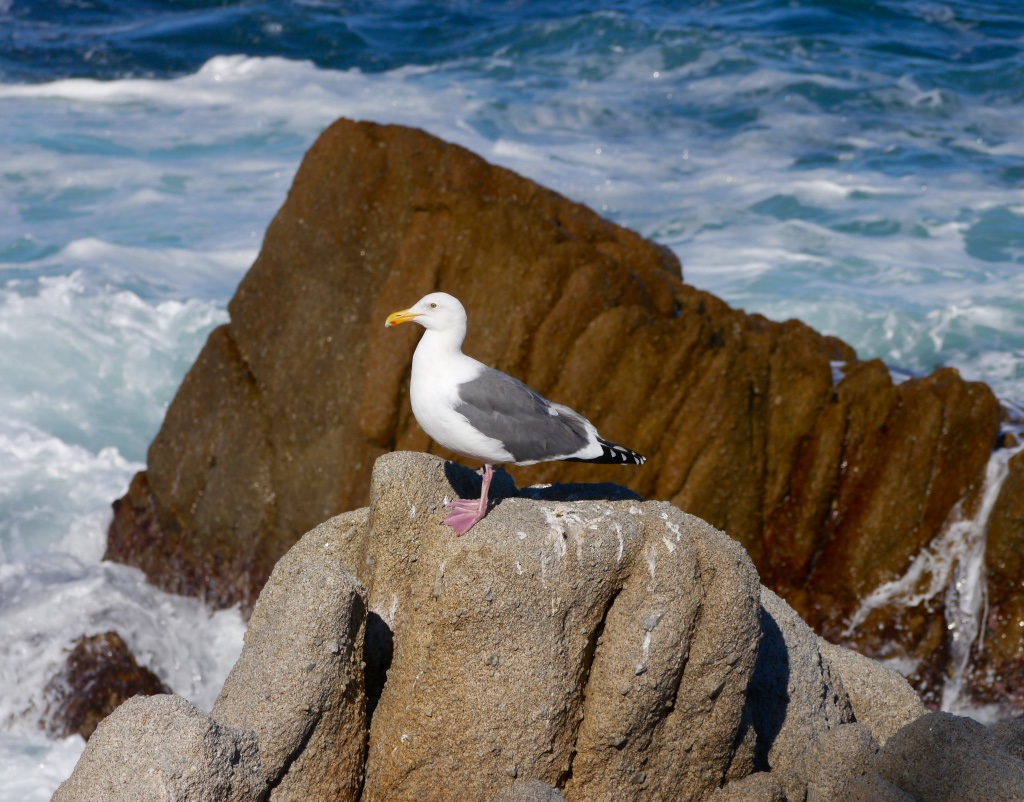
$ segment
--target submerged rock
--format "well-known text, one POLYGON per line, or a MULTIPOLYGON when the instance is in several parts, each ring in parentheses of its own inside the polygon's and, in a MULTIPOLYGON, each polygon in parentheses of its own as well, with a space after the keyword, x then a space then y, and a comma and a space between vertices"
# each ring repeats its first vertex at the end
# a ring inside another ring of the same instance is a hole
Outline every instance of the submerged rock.
POLYGON ((148 467, 120 502, 110 531, 107 556, 140 567, 160 587, 203 596, 215 604, 251 606, 277 559, 306 531, 328 516, 365 504, 374 459, 393 448, 444 452, 428 440, 412 418, 407 391, 414 332, 384 330, 384 316, 438 287, 455 292, 471 312, 467 351, 579 410, 609 436, 649 456, 642 469, 553 463, 512 471, 521 482, 617 480, 645 497, 666 500, 722 529, 747 548, 765 581, 831 640, 851 639, 867 652, 917 660, 923 687, 943 676, 949 635, 939 609, 912 610, 891 627, 892 609, 849 636, 845 628, 866 593, 903 573, 912 557, 935 538, 954 507, 972 508, 998 426, 997 402, 985 385, 965 382, 951 368, 894 385, 884 364, 858 361, 851 347, 795 321, 777 323, 736 310, 685 283, 673 254, 534 183, 418 130, 340 120, 325 131, 303 159, 286 202, 268 229, 262 251, 229 305, 230 323, 215 330, 180 388, 148 453, 148 467))
POLYGON ((88 740, 100 722, 126 700, 137 695, 146 696, 171 693, 170 689, 148 668, 140 665, 119 634, 114 631, 80 638, 69 653, 64 668, 47 683, 45 692, 50 701, 44 726, 54 736, 63 738, 76 733, 88 740))

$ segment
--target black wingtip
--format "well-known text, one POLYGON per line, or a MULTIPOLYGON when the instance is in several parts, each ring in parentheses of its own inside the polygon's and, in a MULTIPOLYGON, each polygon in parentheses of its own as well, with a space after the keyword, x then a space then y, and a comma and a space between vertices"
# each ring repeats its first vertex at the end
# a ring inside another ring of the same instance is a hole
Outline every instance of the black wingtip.
POLYGON ((603 453, 597 457, 589 459, 572 458, 572 461, 577 461, 601 464, 643 465, 647 460, 644 456, 625 447, 597 437, 603 453))

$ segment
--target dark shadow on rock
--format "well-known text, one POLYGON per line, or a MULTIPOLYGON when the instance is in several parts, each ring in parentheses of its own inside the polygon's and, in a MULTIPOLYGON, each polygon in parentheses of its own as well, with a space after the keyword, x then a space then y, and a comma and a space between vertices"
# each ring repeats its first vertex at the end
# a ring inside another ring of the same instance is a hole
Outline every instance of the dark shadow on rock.
MULTIPOLYGON (((512 476, 500 467, 495 469, 489 494, 491 508, 506 498, 518 497, 538 501, 631 501, 642 502, 643 498, 631 489, 612 482, 588 483, 558 483, 532 486, 517 490, 512 476)), ((444 474, 460 499, 479 499, 483 478, 479 471, 468 468, 458 463, 446 461, 444 474)))
POLYGON ((557 483, 549 485, 541 485, 524 488, 517 493, 519 497, 540 501, 632 501, 643 502, 642 497, 632 489, 610 482, 599 483, 557 483))
MULTIPOLYGON (((479 499, 482 485, 482 476, 478 470, 474 470, 455 462, 445 461, 445 473, 446 477, 460 499, 479 499)), ((517 492, 513 478, 500 467, 495 469, 489 493, 490 507, 504 499, 516 496, 517 492)))
POLYGON ((989 726, 990 730, 1009 753, 1019 759, 1024 761, 1024 718, 1016 718, 996 722, 989 726))
POLYGON ((747 712, 757 734, 755 753, 755 771, 770 771, 768 755, 784 723, 789 700, 790 669, 787 648, 780 628, 770 614, 762 608, 760 612, 761 635, 755 667, 747 699, 747 712))
POLYGON ((366 712, 368 729, 387 680, 387 674, 392 662, 394 649, 393 632, 381 616, 371 611, 367 613, 364 645, 365 683, 367 702, 366 712))

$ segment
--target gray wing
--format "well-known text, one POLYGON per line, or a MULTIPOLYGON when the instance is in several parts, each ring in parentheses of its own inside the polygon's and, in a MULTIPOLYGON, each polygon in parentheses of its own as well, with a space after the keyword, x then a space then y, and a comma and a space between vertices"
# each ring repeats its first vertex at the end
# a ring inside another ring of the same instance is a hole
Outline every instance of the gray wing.
POLYGON ((500 441, 517 463, 542 461, 571 456, 587 446, 591 440, 585 419, 568 408, 553 405, 519 380, 491 368, 486 368, 478 377, 457 387, 460 403, 454 410, 466 417, 472 426, 486 435, 500 441))

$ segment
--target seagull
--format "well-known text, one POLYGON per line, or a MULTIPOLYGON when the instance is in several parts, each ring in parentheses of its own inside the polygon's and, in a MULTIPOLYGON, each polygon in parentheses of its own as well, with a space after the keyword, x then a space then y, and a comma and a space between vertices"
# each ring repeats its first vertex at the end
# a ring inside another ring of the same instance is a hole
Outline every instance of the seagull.
POLYGON ((426 329, 413 355, 410 394, 412 410, 420 426, 434 441, 454 452, 484 463, 480 499, 459 499, 448 505, 453 509, 444 522, 461 537, 486 515, 494 465, 510 463, 522 466, 557 460, 642 465, 646 457, 600 437, 594 425, 572 409, 549 401, 517 379, 465 355, 461 350, 467 330, 467 314, 461 302, 445 292, 430 293, 411 307, 387 316, 386 328, 413 321, 426 329))

